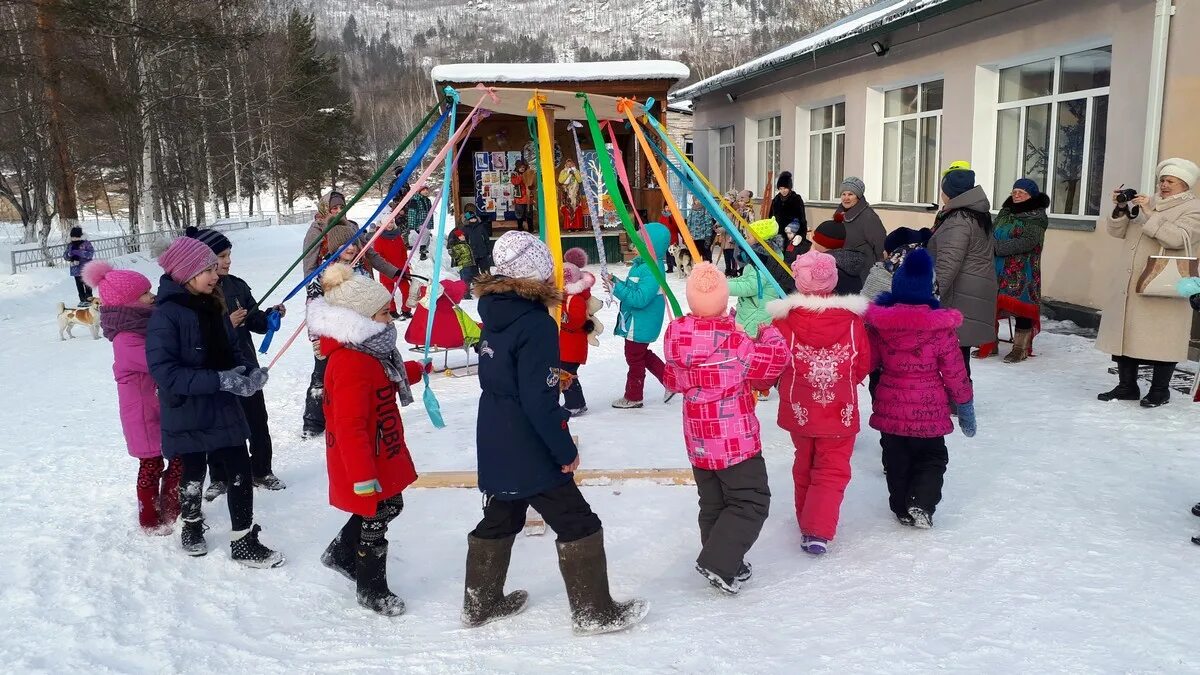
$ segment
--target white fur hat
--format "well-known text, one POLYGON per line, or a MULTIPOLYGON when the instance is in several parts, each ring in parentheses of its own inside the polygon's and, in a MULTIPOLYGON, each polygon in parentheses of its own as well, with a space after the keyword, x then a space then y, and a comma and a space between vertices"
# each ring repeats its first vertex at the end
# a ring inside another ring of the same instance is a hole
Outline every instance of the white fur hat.
POLYGON ((1157 177, 1168 176, 1173 176, 1183 181, 1192 189, 1200 187, 1200 169, 1195 162, 1181 158, 1170 158, 1160 163, 1157 168, 1157 177))
POLYGON ((321 275, 321 282, 326 302, 331 305, 349 309, 367 318, 371 318, 379 311, 389 305, 392 296, 385 287, 366 276, 355 273, 351 267, 343 263, 336 263, 328 267, 321 275))

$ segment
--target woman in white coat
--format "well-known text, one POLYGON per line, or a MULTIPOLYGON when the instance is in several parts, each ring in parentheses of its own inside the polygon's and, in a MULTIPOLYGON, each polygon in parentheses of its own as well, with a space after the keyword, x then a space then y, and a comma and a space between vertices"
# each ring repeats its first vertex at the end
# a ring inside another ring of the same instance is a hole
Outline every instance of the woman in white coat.
POLYGON ((1116 190, 1113 195, 1114 209, 1103 221, 1110 235, 1124 241, 1117 275, 1122 282, 1119 289, 1104 307, 1096 347, 1112 356, 1118 368, 1119 384, 1112 390, 1098 395, 1099 400, 1137 400, 1141 394, 1137 381, 1138 366, 1144 364, 1154 367, 1150 392, 1140 401, 1143 407, 1157 407, 1169 402, 1171 377, 1177 362, 1187 359, 1192 318, 1187 299, 1180 297, 1159 297, 1139 294, 1135 289, 1149 257, 1164 251, 1167 256, 1195 255, 1195 247, 1200 245, 1200 199, 1193 190, 1200 182, 1200 167, 1187 159, 1171 158, 1159 164, 1157 190, 1155 196, 1139 195, 1125 203, 1118 203, 1116 190))

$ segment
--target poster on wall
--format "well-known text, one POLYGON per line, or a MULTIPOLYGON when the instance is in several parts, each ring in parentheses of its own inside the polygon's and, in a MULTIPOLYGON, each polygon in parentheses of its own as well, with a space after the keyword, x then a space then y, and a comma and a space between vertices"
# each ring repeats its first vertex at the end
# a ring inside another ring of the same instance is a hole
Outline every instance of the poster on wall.
POLYGON ((497 220, 510 220, 515 218, 511 179, 511 167, 515 165, 515 160, 520 157, 520 152, 478 152, 474 154, 475 200, 477 210, 490 214, 497 220))

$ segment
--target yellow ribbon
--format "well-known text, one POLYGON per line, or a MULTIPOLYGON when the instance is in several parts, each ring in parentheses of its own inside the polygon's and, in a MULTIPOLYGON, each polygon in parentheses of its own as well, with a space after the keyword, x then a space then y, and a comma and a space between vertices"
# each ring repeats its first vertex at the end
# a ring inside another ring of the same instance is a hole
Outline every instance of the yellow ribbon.
MULTIPOLYGON (((556 286, 561 290, 563 286, 562 246, 560 229, 558 199, 553 157, 554 141, 553 131, 550 127, 543 106, 547 100, 546 96, 535 91, 527 106, 527 110, 536 116, 536 126, 538 138, 539 162, 539 188, 543 190, 543 204, 546 211, 543 215, 546 232, 545 240, 550 251, 554 266, 554 275, 556 286)), ((561 318, 555 312, 556 320, 561 318)))

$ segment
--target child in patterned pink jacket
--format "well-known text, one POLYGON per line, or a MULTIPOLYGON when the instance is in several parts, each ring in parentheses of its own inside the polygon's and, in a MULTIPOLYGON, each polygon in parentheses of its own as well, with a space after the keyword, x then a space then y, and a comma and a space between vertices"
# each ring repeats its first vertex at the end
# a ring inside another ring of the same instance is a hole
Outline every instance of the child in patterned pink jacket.
POLYGON ((796 450, 793 471, 796 516, 802 533, 802 548, 810 554, 823 555, 836 533, 844 492, 851 476, 850 460, 860 425, 858 407, 858 386, 869 373, 870 349, 862 316, 869 303, 860 295, 833 295, 839 276, 835 259, 831 255, 813 250, 798 257, 791 265, 799 292, 768 304, 767 308, 789 348, 791 358, 779 381, 780 401, 777 420, 780 427, 789 432, 796 450))
POLYGON ((744 557, 757 538, 768 513, 770 497, 765 466, 761 453, 760 432, 750 380, 772 380, 780 375, 788 355, 779 331, 767 326, 755 341, 742 331, 728 313, 729 287, 724 275, 710 262, 697 265, 688 279, 686 294, 691 313, 670 323, 665 340, 667 390, 684 394, 683 417, 685 442, 700 498, 699 524, 702 546, 695 569, 721 591, 735 595, 752 572, 744 557))
POLYGON ((954 309, 941 309, 933 294, 933 264, 926 250, 911 251, 894 274, 891 292, 880 295, 866 316, 875 369, 883 369, 874 397, 870 426, 880 431, 891 509, 901 524, 923 528, 932 527, 932 515, 939 502, 948 458, 944 437, 953 431, 949 404, 957 403, 960 426, 968 438, 976 433, 972 387, 956 334, 963 316, 954 309))

